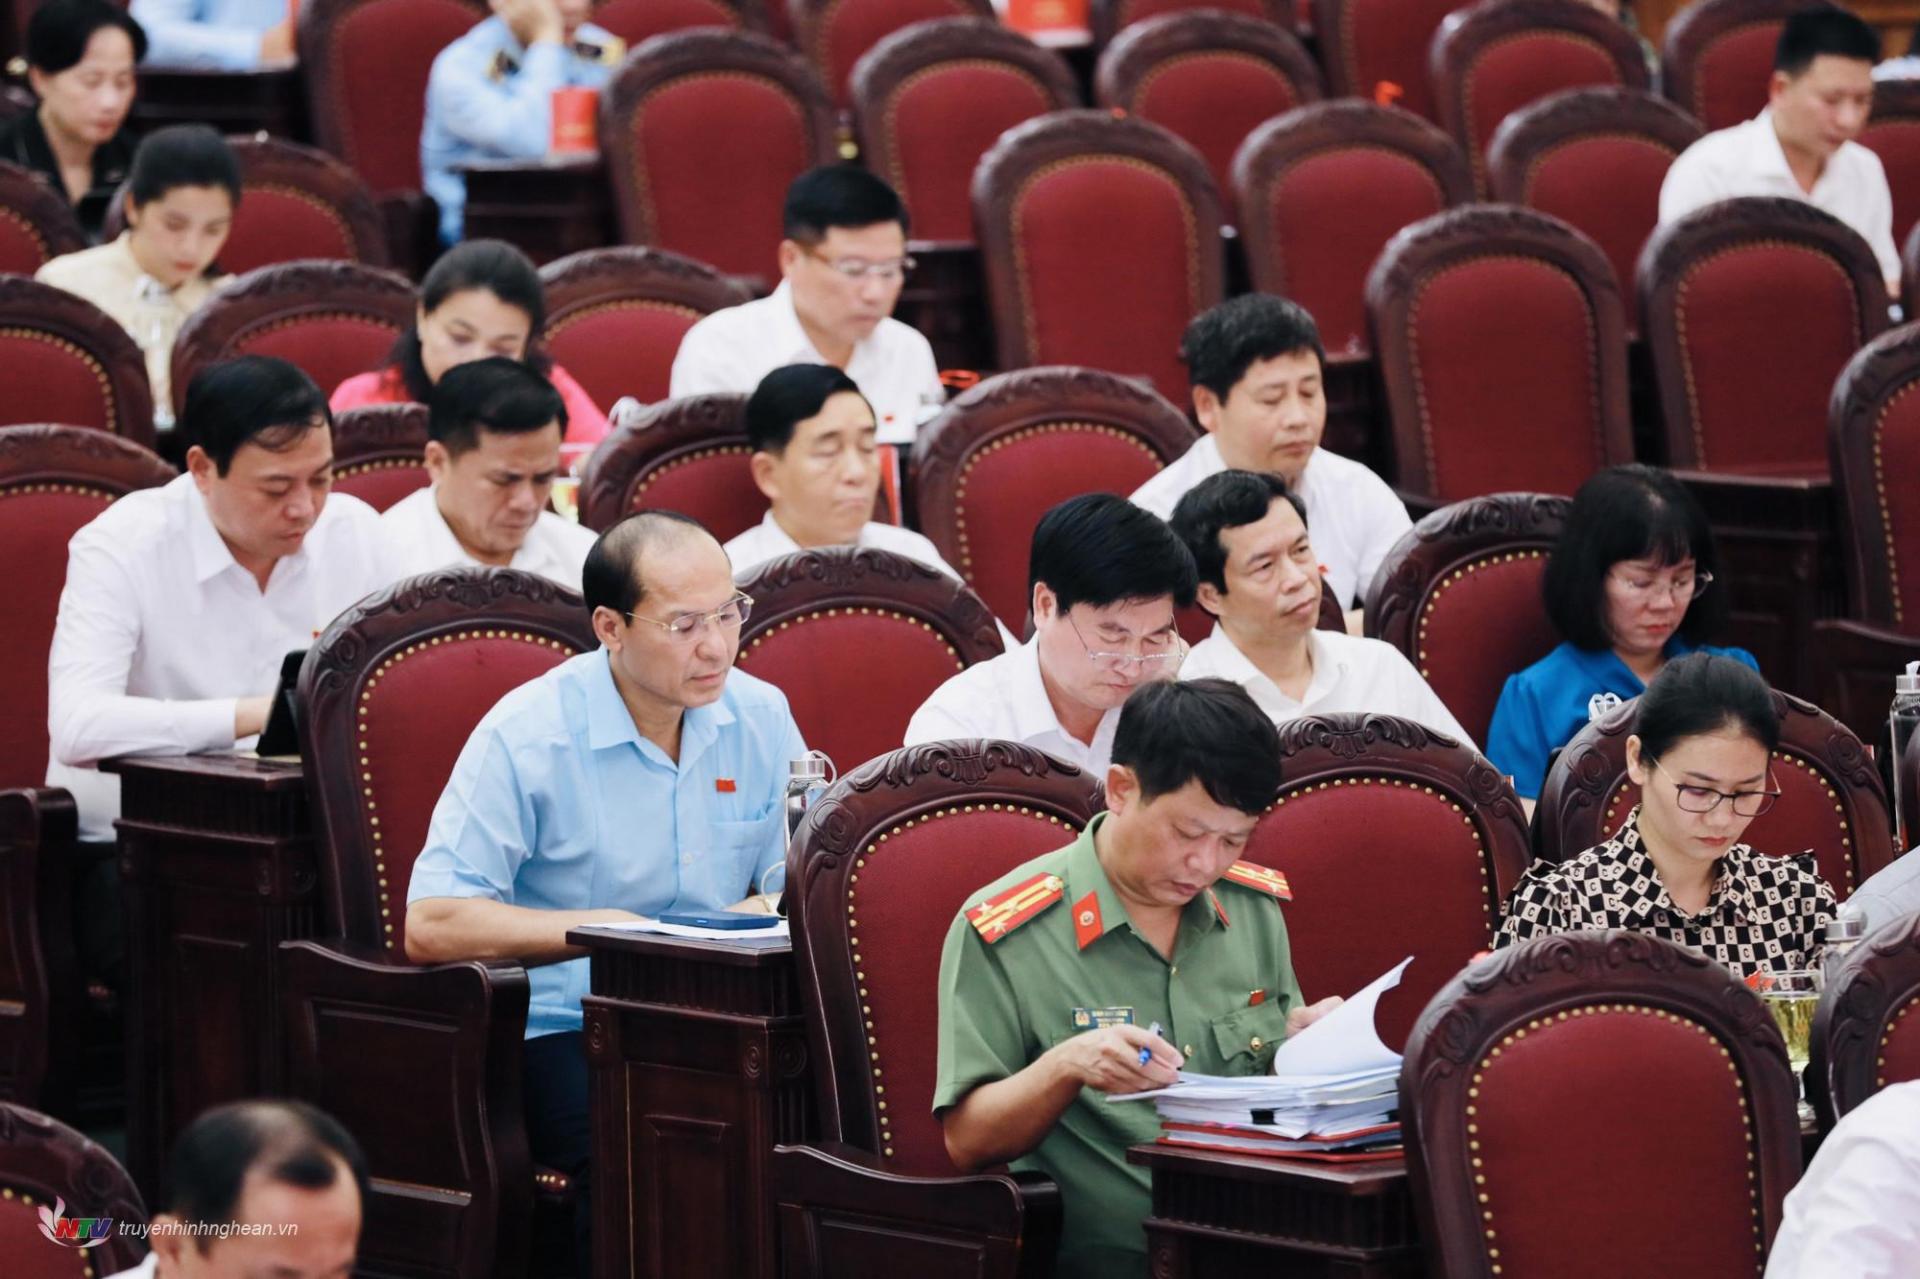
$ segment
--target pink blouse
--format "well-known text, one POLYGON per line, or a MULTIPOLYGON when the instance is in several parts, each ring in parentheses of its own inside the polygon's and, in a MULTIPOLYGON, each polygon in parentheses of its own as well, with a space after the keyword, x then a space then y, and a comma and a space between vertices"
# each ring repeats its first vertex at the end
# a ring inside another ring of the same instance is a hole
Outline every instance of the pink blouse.
MULTIPOLYGON (((607 419, 580 384, 559 365, 551 366, 547 376, 563 399, 569 419, 564 442, 570 444, 594 445, 605 437, 610 429, 607 419)), ((336 412, 368 405, 411 402, 411 398, 398 367, 394 366, 383 370, 356 375, 341 383, 330 397, 330 408, 336 412)))

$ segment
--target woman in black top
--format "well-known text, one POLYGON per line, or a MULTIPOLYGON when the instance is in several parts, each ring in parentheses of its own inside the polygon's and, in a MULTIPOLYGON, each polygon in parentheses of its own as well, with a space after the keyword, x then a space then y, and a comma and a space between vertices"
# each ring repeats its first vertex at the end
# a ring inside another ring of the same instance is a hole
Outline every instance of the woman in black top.
POLYGON ((27 35, 28 80, 38 100, 35 109, 0 126, 0 158, 41 174, 72 203, 89 238, 97 242, 112 194, 126 177, 136 144, 125 125, 135 94, 135 67, 146 51, 147 39, 139 24, 108 0, 46 0, 30 19, 27 35))

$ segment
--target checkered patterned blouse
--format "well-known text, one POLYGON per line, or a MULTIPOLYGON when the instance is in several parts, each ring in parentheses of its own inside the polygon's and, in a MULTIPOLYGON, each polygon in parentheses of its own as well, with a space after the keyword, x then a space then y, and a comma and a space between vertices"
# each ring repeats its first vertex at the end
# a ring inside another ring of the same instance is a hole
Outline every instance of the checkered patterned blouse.
POLYGON ((1672 900, 1640 841, 1637 806, 1611 839, 1560 865, 1533 865, 1515 887, 1495 943, 1495 949, 1536 937, 1585 929, 1629 928, 1696 950, 1743 977, 1758 971, 1800 970, 1814 965, 1827 923, 1837 910, 1833 890, 1815 873, 1813 854, 1773 858, 1736 843, 1723 858, 1706 907, 1698 915, 1686 915, 1672 900))

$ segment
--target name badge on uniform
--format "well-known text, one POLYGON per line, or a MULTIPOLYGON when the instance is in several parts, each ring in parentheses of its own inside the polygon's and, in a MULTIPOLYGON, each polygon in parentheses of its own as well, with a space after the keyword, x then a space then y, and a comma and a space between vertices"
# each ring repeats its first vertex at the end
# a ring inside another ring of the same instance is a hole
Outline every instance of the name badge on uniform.
POLYGON ((1096 1008, 1075 1007, 1072 1012, 1073 1029, 1082 1031, 1120 1025, 1135 1025, 1135 1012, 1132 1006, 1096 1008))

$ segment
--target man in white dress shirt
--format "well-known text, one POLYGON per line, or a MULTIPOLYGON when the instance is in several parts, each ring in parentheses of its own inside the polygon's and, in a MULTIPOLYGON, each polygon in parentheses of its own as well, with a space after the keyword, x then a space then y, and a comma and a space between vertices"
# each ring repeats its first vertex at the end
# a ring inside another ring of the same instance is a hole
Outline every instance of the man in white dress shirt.
POLYGON ((881 445, 910 443, 921 417, 930 416, 945 399, 931 347, 924 336, 891 316, 912 263, 907 254, 908 214, 897 194, 882 179, 853 166, 835 165, 813 169, 796 179, 785 197, 784 236, 777 251, 782 281, 769 297, 707 315, 685 334, 673 365, 669 392, 674 397, 716 392, 751 393, 770 370, 793 363, 826 364, 845 370, 875 410, 881 445))
POLYGON ((1191 555, 1161 519, 1112 494, 1087 494, 1059 504, 1042 517, 1032 537, 1029 577, 1034 636, 1026 644, 956 674, 939 687, 912 717, 905 734, 905 745, 956 738, 991 738, 1026 743, 1104 777, 1122 704, 1139 684, 1173 676, 1184 652, 1175 623, 1175 609, 1192 603, 1195 577, 1191 555))
POLYGON ((404 577, 452 565, 507 567, 541 575, 577 591, 595 533, 546 509, 557 471, 568 416, 561 395, 548 380, 519 360, 494 357, 452 367, 436 384, 432 393, 425 461, 433 483, 393 505, 380 518, 391 545, 395 571, 404 577))
POLYGON ((1920 1080, 1890 1084, 1840 1120, 1785 1201, 1783 1219, 1766 1268, 1767 1279, 1909 1279, 1920 1272, 1920 1080))
POLYGON ((393 580, 377 515, 351 495, 329 495, 333 461, 331 419, 324 396, 305 373, 283 360, 248 355, 201 370, 188 388, 179 427, 187 444, 186 473, 163 487, 125 495, 73 537, 49 660, 50 784, 73 792, 84 837, 109 840, 119 807, 119 780, 93 767, 114 756, 221 751, 247 745, 264 727, 285 654, 305 648, 341 611, 393 580))
POLYGON ((1201 314, 1189 324, 1182 341, 1182 357, 1187 366, 1195 415, 1208 434, 1132 495, 1132 500, 1167 520, 1183 495, 1208 476, 1230 468, 1278 473, 1304 504, 1318 532, 1316 546, 1327 571, 1327 585, 1346 610, 1365 592, 1386 552, 1412 526, 1408 513, 1391 488, 1365 465, 1320 448, 1327 415, 1324 383, 1325 353, 1316 323, 1304 307, 1272 295, 1250 294, 1234 298, 1201 314))
POLYGON ((1663 226, 1707 205, 1735 197, 1776 196, 1807 201, 1854 228, 1872 248, 1892 293, 1897 297, 1901 271, 1888 182, 1880 158, 1856 141, 1868 123, 1873 97, 1873 69, 1881 50, 1877 32, 1858 17, 1839 8, 1819 7, 1790 15, 1780 33, 1769 90, 1769 106, 1752 120, 1711 133, 1688 148, 1670 167, 1660 194, 1659 221, 1663 226))
POLYGON ((1193 649, 1180 670, 1181 679, 1223 678, 1243 686, 1275 724, 1300 716, 1334 712, 1382 713, 1409 719, 1473 746, 1461 726, 1403 654, 1384 641, 1317 629, 1322 585, 1316 549, 1309 538, 1305 506, 1273 473, 1230 470, 1205 479, 1181 499, 1171 524, 1195 559, 1200 606, 1218 619, 1211 635, 1193 649))

